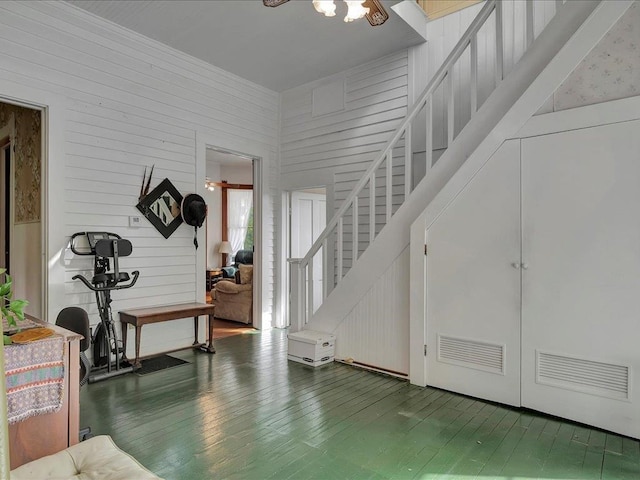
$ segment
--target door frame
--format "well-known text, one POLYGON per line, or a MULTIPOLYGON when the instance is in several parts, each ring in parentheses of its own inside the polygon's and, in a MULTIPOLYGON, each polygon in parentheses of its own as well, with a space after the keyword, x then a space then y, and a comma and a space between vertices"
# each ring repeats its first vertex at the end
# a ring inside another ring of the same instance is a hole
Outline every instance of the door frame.
POLYGON ((64 305, 65 268, 60 261, 66 247, 66 238, 64 232, 64 211, 60 208, 54 209, 49 199, 64 198, 64 172, 62 168, 50 168, 50 158, 57 158, 64 163, 64 120, 65 102, 61 96, 26 86, 12 83, 3 83, 0 89, 0 102, 40 111, 41 115, 41 205, 41 259, 40 263, 41 285, 40 306, 41 316, 44 320, 53 319, 64 305))
MULTIPOLYGON (((14 243, 15 189, 15 165, 13 152, 10 152, 9 177, 6 178, 7 167, 4 158, 0 159, 0 167, 3 171, 2 179, 7 189, 3 194, 11 199, 8 210, 9 215, 5 222, 7 230, 4 234, 5 239, 8 237, 9 259, 8 257, 9 268, 7 269, 10 273, 10 266, 12 263, 11 247, 14 243)), ((9 137, 9 150, 14 146, 15 128, 15 119, 13 114, 11 114, 8 124, 4 127, 0 129, 0 149, 2 146, 2 139, 9 137)), ((5 251, 7 246, 3 243, 5 251)), ((0 252, 3 256, 5 252, 0 252)))
MULTIPOLYGON (((263 204, 267 187, 263 173, 264 167, 262 162, 270 160, 270 153, 264 146, 247 142, 239 142, 235 139, 226 138, 202 132, 196 132, 196 166, 195 179, 197 192, 204 195, 206 171, 206 152, 207 148, 251 159, 253 167, 254 252, 253 314, 254 328, 261 330, 269 330, 272 326, 273 320, 263 309, 263 295, 265 278, 264 271, 265 257, 263 247, 263 231, 265 210, 263 204)), ((202 250, 196 253, 196 300, 205 298, 206 281, 205 277, 206 269, 206 252, 202 250)), ((198 235, 202 236, 207 235, 203 228, 198 235)), ((204 238, 201 243, 205 244, 204 238)))

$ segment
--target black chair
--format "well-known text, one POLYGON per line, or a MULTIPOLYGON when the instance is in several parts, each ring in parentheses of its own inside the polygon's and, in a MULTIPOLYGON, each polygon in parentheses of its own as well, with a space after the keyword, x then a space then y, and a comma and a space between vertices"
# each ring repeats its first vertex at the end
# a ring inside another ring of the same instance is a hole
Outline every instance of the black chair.
POLYGON ((240 283, 240 277, 239 266, 240 264, 249 265, 253 265, 253 250, 246 250, 242 249, 237 251, 234 260, 233 266, 236 270, 234 274, 234 278, 236 283, 240 283))
POLYGON ((238 250, 235 257, 235 264, 234 264, 237 268, 238 264, 241 264, 252 265, 253 263, 253 251, 251 250, 238 250))
MULTIPOLYGON (((77 307, 65 307, 58 315, 56 321, 56 325, 83 336, 84 338, 79 342, 80 356, 80 387, 86 384, 88 380, 91 367, 91 364, 85 353, 91 346, 91 330, 88 315, 84 309, 77 307)), ((81 440, 85 440, 92 437, 90 426, 80 430, 79 435, 81 440)))

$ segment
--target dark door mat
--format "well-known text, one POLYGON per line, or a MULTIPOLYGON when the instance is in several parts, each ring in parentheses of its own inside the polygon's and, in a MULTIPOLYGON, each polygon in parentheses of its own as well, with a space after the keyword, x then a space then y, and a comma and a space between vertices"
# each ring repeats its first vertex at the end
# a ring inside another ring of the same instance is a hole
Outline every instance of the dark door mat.
POLYGON ((142 367, 134 372, 138 375, 144 375, 156 372, 181 365, 190 363, 191 362, 167 355, 163 355, 142 360, 142 367))

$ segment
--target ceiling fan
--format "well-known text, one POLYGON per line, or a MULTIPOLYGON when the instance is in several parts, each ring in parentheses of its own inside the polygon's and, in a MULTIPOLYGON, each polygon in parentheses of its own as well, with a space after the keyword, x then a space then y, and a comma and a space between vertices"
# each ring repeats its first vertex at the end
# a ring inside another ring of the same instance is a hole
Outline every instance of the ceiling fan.
MULTIPOLYGON (((364 16, 372 26, 378 26, 383 24, 390 17, 379 0, 349 1, 345 0, 349 8, 349 12, 345 18, 345 22, 349 22, 364 16), (352 9, 361 13, 356 13, 352 16, 352 9)), ((316 10, 326 16, 335 16, 335 12, 336 6, 333 0, 313 0, 313 4, 316 10)), ((276 7, 288 2, 290 0, 263 0, 263 4, 268 7, 276 7)))

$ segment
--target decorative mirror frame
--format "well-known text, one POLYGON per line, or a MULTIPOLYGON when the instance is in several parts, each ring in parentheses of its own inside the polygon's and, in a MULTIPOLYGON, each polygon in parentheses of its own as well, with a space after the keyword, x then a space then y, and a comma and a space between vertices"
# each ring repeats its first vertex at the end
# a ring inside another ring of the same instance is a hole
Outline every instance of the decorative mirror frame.
POLYGON ((136 207, 166 239, 170 237, 173 232, 178 228, 183 221, 180 213, 167 225, 151 210, 151 206, 165 193, 169 193, 177 203, 179 210, 183 197, 173 185, 167 177, 164 180, 143 198, 139 202, 136 207))

